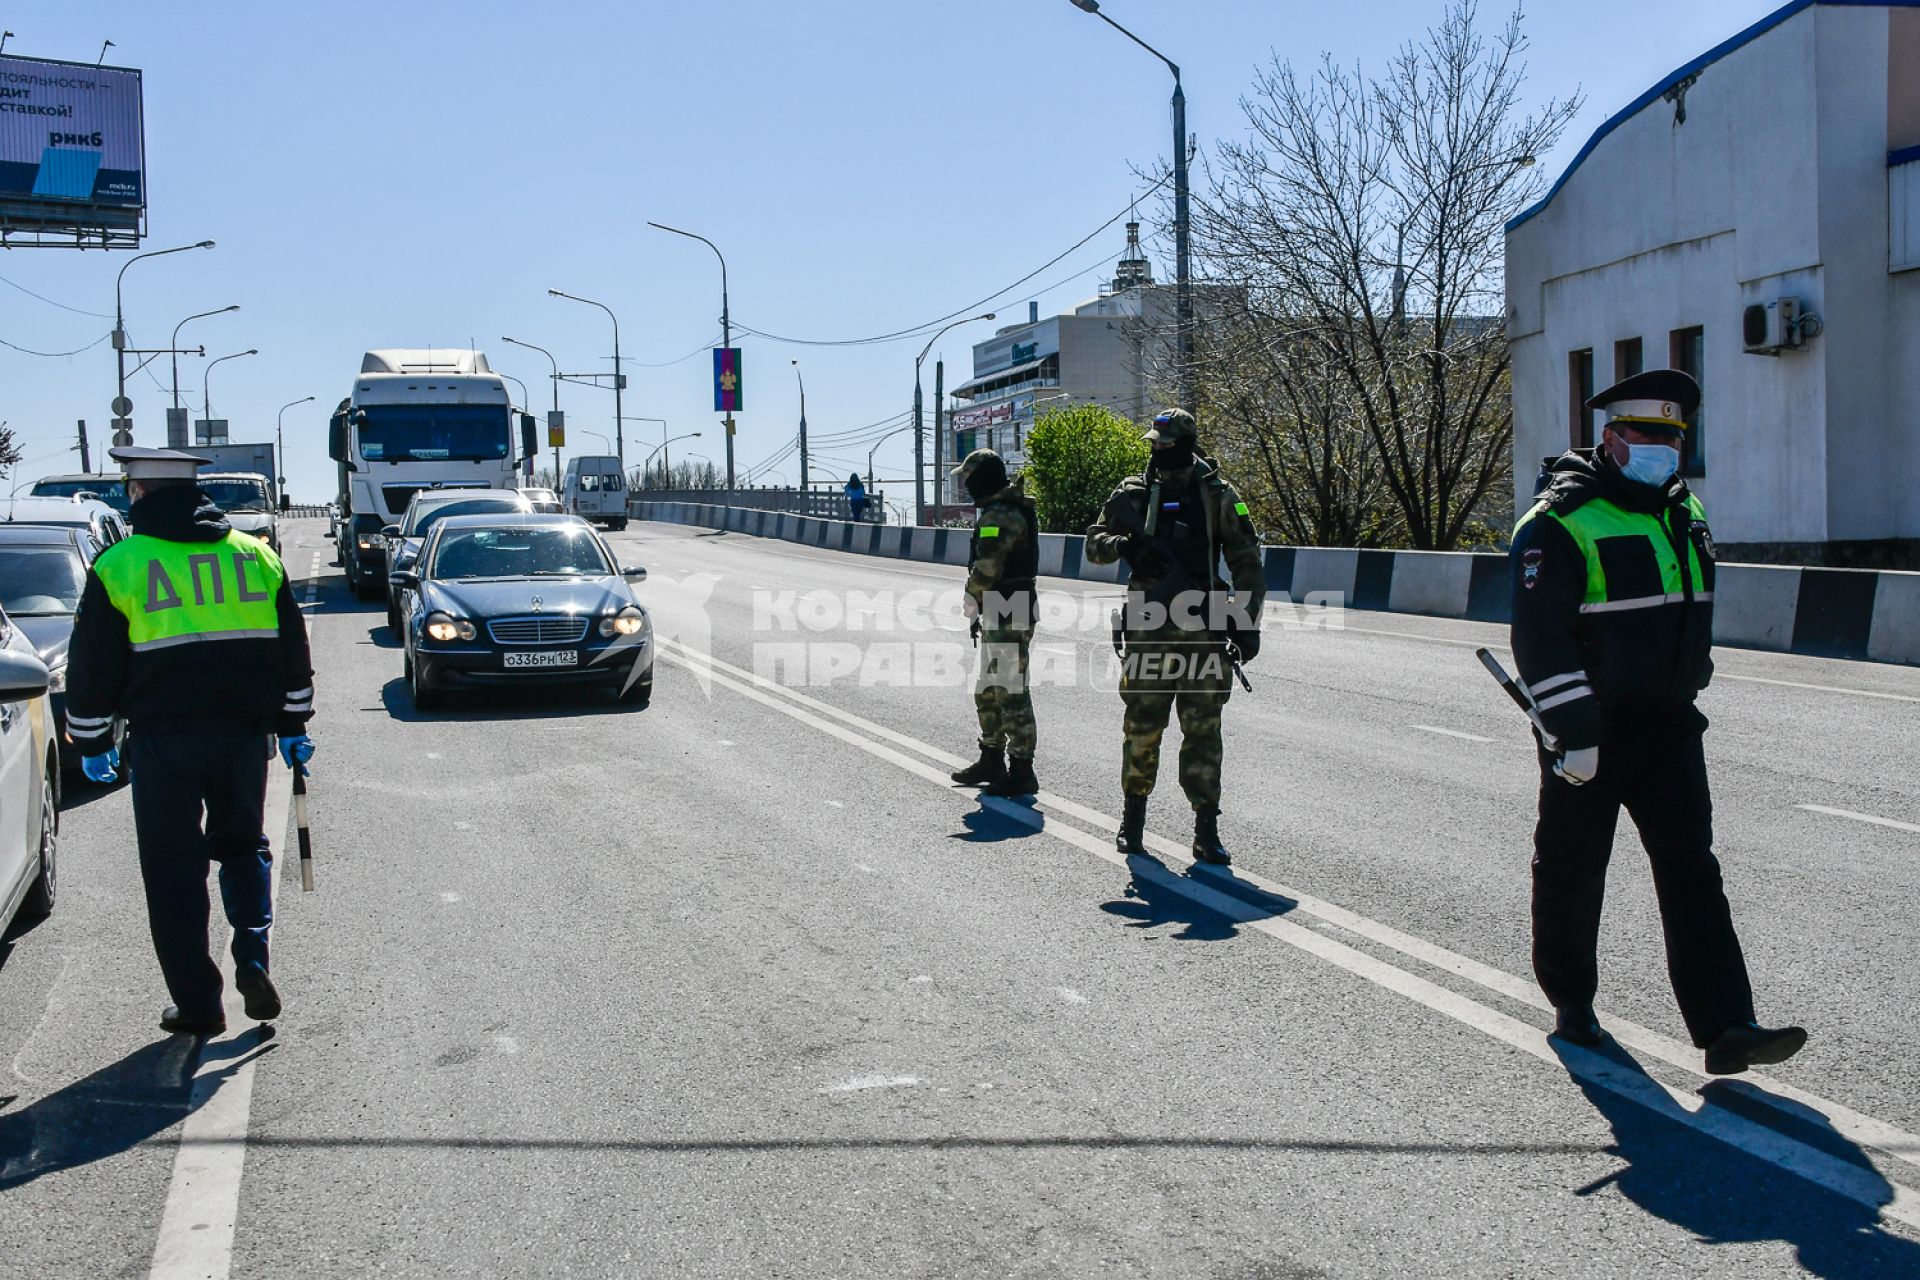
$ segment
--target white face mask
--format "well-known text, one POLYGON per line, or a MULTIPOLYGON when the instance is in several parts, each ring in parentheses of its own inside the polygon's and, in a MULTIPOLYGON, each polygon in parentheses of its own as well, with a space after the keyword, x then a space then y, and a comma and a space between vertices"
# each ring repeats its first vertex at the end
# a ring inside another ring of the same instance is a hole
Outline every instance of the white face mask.
POLYGON ((1629 459, 1620 468, 1622 475, 1630 480, 1651 486, 1664 486, 1678 470, 1681 452, 1673 446, 1657 444, 1628 444, 1629 459))

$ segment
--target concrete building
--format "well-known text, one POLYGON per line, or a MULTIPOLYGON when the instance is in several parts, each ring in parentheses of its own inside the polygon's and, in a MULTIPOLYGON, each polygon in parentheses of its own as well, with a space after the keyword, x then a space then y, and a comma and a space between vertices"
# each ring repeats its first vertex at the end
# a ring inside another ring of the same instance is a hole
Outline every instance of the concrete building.
POLYGON ((1542 201, 1508 224, 1506 246, 1509 333, 1513 343, 1516 504, 1528 504, 1541 457, 1594 442, 1598 424, 1578 405, 1594 388, 1646 367, 1681 367, 1701 379, 1705 400, 1683 468, 1707 507, 1724 553, 1731 557, 1920 567, 1920 1, 1796 0, 1669 75, 1601 126, 1542 201))

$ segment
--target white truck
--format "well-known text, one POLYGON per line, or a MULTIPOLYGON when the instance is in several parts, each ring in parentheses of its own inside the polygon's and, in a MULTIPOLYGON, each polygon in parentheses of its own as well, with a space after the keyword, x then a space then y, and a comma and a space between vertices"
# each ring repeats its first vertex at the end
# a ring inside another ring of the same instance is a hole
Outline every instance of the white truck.
POLYGON ((349 396, 340 403, 329 424, 329 455, 337 463, 339 484, 333 531, 351 588, 363 599, 383 598, 386 591, 386 558, 381 529, 400 520, 414 494, 424 489, 517 489, 522 461, 536 452, 535 418, 515 414, 505 379, 492 371, 482 351, 433 348, 368 350, 349 396))
POLYGON ((560 500, 564 511, 615 530, 624 530, 628 521, 628 495, 620 459, 612 455, 587 455, 571 458, 567 464, 560 500))

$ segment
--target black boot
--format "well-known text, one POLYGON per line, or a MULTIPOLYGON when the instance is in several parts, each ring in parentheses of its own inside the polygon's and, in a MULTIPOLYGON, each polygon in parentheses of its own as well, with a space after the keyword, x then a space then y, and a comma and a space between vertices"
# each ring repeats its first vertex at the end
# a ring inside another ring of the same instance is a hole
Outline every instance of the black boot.
POLYGON ((1753 1065, 1769 1065, 1783 1062, 1803 1048, 1807 1038, 1806 1030, 1797 1026, 1773 1029, 1763 1028, 1751 1022, 1734 1025, 1719 1035, 1705 1050, 1705 1071, 1711 1075, 1730 1075, 1743 1073, 1753 1065))
POLYGON ((1024 797, 1037 795, 1038 786, 1031 758, 1009 757, 1008 767, 1003 778, 982 788, 982 794, 1000 797, 1024 797))
POLYGON ((162 1030, 171 1033, 207 1037, 223 1033, 227 1026, 223 1012, 204 1017, 191 1017, 182 1013, 178 1006, 169 1004, 162 1011, 159 1025, 162 1030))
POLYGON ((1191 852, 1196 861, 1222 866, 1230 865, 1231 861, 1230 855, 1221 842, 1218 830, 1218 810, 1214 809, 1196 810, 1195 819, 1195 828, 1191 852))
POLYGON ((1125 795, 1123 805, 1123 814, 1115 843, 1116 850, 1125 855, 1143 855, 1147 852, 1143 840, 1144 826, 1148 797, 1144 796, 1125 795))
POLYGON ((1005 780, 1006 770, 1003 752, 998 748, 989 748, 982 746, 979 760, 971 766, 949 774, 953 782, 965 786, 983 786, 1005 780))
POLYGON ((282 1009, 281 1000, 266 970, 250 966, 236 967, 235 986, 242 996, 246 1015, 257 1021, 271 1021, 279 1017, 282 1009))
POLYGON ((1552 1035, 1573 1044, 1591 1048, 1604 1044, 1607 1037, 1590 1005, 1560 1007, 1556 1009, 1556 1024, 1552 1035))

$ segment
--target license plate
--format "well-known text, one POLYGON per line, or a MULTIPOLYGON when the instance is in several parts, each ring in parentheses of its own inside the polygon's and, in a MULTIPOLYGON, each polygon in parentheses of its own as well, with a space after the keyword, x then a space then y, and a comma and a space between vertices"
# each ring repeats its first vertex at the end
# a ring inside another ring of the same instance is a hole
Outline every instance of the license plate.
POLYGON ((507 668, 526 668, 569 667, 578 665, 579 656, 577 651, 540 651, 536 652, 509 652, 503 656, 503 665, 507 668))

